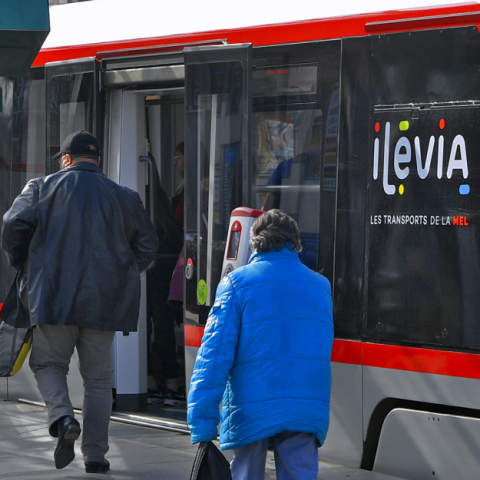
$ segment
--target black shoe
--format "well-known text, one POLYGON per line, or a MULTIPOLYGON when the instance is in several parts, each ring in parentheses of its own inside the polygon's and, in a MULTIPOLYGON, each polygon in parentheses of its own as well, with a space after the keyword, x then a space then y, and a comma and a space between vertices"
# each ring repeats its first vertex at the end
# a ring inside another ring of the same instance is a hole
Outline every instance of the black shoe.
POLYGON ((85 467, 86 473, 103 473, 109 470, 110 468, 110 464, 108 460, 104 458, 100 461, 85 461, 85 467))
POLYGON ((74 449, 74 442, 80 436, 81 430, 80 426, 77 420, 69 415, 61 419, 57 422, 58 434, 58 439, 57 446, 54 453, 55 465, 57 469, 62 469, 72 462, 75 456, 74 449))

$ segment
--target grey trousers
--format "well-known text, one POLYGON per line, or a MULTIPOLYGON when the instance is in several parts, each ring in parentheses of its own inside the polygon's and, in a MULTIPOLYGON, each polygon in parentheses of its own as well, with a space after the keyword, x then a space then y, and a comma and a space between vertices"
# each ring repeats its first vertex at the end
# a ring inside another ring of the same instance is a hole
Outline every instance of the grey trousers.
POLYGON ((68 394, 67 377, 70 361, 76 346, 79 358, 79 368, 84 384, 84 398, 82 410, 83 422, 83 432, 81 450, 85 460, 96 461, 103 459, 108 449, 108 428, 112 405, 112 371, 110 353, 115 331, 101 331, 73 326, 37 325, 33 332, 32 348, 29 362, 36 379, 38 387, 47 407, 50 433, 56 435, 55 422, 66 415, 74 416, 73 408, 68 394))

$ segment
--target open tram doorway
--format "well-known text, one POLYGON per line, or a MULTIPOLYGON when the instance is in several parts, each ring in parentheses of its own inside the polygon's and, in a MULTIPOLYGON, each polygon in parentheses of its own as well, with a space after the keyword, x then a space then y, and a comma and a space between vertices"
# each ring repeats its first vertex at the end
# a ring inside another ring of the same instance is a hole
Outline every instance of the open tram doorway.
POLYGON ((186 407, 186 387, 183 318, 183 267, 177 265, 183 247, 184 229, 184 95, 183 88, 152 92, 145 96, 146 129, 150 160, 155 161, 156 169, 151 172, 152 176, 148 189, 147 205, 150 210, 161 244, 156 264, 147 274, 147 386, 149 409, 155 410, 155 405, 186 407))
POLYGON ((116 412, 128 411, 146 412, 150 415, 182 420, 186 417, 184 345, 182 298, 171 286, 172 276, 183 245, 183 211, 180 205, 172 209, 172 200, 178 200, 179 192, 183 193, 183 177, 178 158, 183 152, 184 86, 166 87, 156 86, 152 88, 127 88, 107 90, 106 102, 105 159, 104 171, 113 180, 138 191, 157 231, 161 244, 155 264, 142 275, 142 301, 136 342, 118 331, 113 354, 115 407, 116 412))

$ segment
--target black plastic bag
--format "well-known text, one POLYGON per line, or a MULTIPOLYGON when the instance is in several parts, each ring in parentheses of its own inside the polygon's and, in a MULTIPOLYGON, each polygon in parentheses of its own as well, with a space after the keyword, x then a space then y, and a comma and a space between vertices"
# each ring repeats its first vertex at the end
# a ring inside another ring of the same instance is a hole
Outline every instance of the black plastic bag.
POLYGON ((232 480, 229 463, 219 449, 210 441, 208 442, 200 442, 192 470, 190 480, 232 480))

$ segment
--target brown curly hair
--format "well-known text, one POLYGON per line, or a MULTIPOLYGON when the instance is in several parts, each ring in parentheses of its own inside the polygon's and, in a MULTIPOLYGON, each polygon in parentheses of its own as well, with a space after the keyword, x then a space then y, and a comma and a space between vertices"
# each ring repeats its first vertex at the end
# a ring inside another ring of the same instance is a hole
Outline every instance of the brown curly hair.
POLYGON ((257 218, 252 225, 249 244, 251 249, 260 252, 267 252, 273 249, 278 251, 286 247, 293 251, 301 252, 302 248, 300 238, 300 233, 296 221, 284 212, 277 209, 273 209, 264 213, 257 218))

